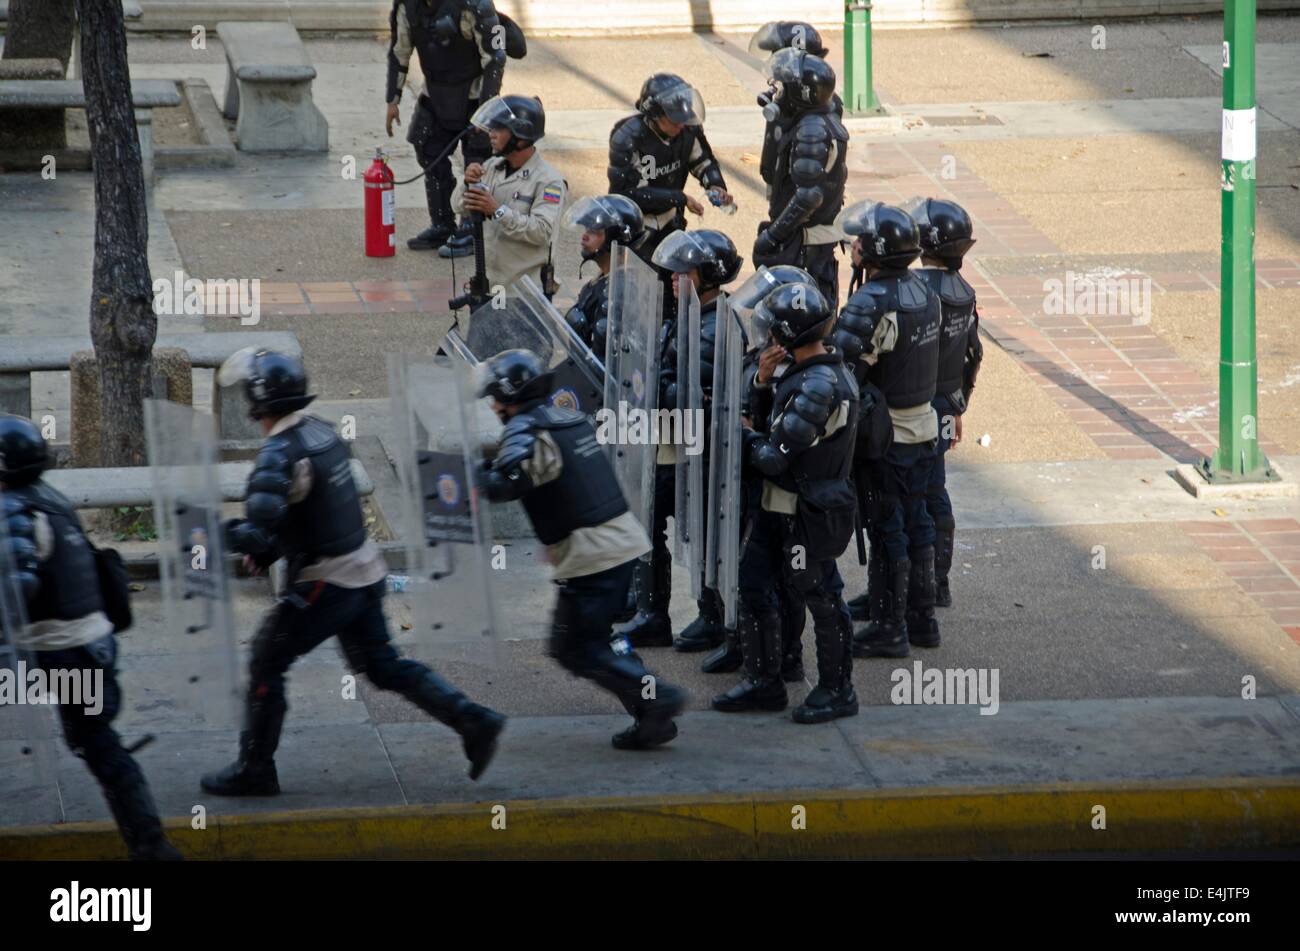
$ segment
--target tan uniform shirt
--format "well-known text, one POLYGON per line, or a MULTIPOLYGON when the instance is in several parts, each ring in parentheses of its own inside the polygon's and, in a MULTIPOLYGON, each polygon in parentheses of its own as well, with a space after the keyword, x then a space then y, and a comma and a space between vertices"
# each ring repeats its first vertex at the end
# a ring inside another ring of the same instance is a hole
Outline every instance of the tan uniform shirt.
MULTIPOLYGON (((553 578, 557 581, 599 573, 638 557, 651 550, 650 538, 630 511, 598 525, 576 529, 567 538, 547 547, 547 556, 554 568, 553 578)), ((521 465, 535 487, 559 478, 563 467, 561 452, 550 434, 542 429, 538 434, 533 455, 521 465)))
MULTIPOLYGON (((503 157, 491 157, 484 165, 484 175, 480 181, 506 210, 498 221, 488 216, 483 223, 486 269, 489 285, 503 287, 507 292, 523 275, 529 275, 541 287, 541 268, 551 259, 552 245, 565 200, 567 187, 561 174, 536 151, 519 169, 512 168, 503 157)), ((453 194, 453 208, 464 215, 463 199, 467 185, 461 178, 453 194)))

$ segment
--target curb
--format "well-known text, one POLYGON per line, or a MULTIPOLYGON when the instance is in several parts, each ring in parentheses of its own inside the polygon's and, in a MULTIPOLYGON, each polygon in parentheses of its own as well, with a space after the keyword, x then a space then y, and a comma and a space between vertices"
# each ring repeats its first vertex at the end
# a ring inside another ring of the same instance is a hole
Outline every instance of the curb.
MULTIPOLYGON (((207 830, 193 830, 185 820, 169 821, 169 836, 188 858, 206 860, 449 859, 835 859, 999 857, 1098 852, 1300 848, 1300 778, 1186 780, 1175 782, 1101 782, 1019 787, 789 791, 748 796, 731 794, 557 800, 320 810, 210 817, 207 830), (1095 806, 1105 807, 1106 829, 1093 829, 1095 806)), ((123 846, 112 823, 101 822, 0 829, 0 860, 110 860, 124 858, 123 846)))

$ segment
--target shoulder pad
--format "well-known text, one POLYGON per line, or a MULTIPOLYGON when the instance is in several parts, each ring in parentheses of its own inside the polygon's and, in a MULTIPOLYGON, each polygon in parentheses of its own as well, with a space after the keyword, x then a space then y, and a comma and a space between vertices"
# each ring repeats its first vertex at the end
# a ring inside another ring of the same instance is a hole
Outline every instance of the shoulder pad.
POLYGON ((338 436, 332 424, 316 416, 306 416, 303 423, 298 427, 300 438, 306 451, 311 454, 315 454, 329 448, 338 441, 338 436))
POLYGON ((917 277, 915 272, 909 272, 907 276, 900 280, 897 285, 898 309, 911 311, 924 310, 927 306, 932 293, 926 283, 917 277))
POLYGON ((3 504, 3 513, 6 517, 20 513, 25 512, 28 507, 26 500, 12 492, 0 493, 0 500, 3 504))
POLYGON ((803 142, 829 143, 831 136, 831 131, 821 114, 804 114, 799 120, 794 128, 796 141, 803 142))
POLYGON ((813 366, 802 372, 800 376, 800 395, 819 403, 828 405, 834 400, 837 377, 836 369, 832 365, 821 363, 813 366))
POLYGON ((644 128, 639 114, 634 114, 616 122, 611 131, 610 140, 611 148, 630 151, 636 147, 639 137, 643 134, 644 128))
MULTIPOLYGON (((848 143, 850 136, 842 121, 842 112, 843 104, 839 101, 838 109, 822 115, 832 137, 841 143, 848 143)), ((839 97, 835 96, 837 101, 839 97)))
POLYGON ((974 303, 976 296, 974 289, 964 278, 959 271, 952 271, 945 269, 939 271, 939 278, 936 290, 943 303, 953 306, 963 306, 974 303))
POLYGON ((469 4, 471 11, 479 18, 485 20, 493 20, 497 19, 497 14, 492 0, 472 0, 469 4))

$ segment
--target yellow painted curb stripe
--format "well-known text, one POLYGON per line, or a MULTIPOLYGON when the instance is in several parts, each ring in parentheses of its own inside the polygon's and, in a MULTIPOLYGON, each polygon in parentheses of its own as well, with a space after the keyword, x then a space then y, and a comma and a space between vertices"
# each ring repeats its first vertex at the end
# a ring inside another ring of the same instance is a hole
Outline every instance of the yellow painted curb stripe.
MULTIPOLYGON (((1088 783, 992 788, 788 791, 738 796, 734 794, 512 801, 399 807, 332 809, 228 816, 208 814, 208 829, 195 830, 184 820, 168 821, 169 836, 188 857, 199 859, 615 859, 856 858, 1028 855, 1038 853, 1289 848, 1300 847, 1300 780, 1288 778, 1166 782, 1088 783), (1105 810, 1105 829, 1094 828, 1098 805, 1105 810)), ((0 829, 0 860, 105 860, 125 857, 115 827, 103 822, 0 829)))

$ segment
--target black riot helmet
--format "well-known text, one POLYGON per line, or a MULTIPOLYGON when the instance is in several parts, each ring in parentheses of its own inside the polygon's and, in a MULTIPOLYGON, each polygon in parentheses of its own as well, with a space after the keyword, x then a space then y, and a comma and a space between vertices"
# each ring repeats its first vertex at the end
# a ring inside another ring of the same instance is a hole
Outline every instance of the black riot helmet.
POLYGON ((243 383, 246 396, 250 405, 250 417, 256 419, 281 417, 305 407, 317 397, 307 394, 308 379, 301 360, 297 357, 271 350, 249 347, 238 351, 225 361, 218 372, 218 384, 224 387, 243 383))
POLYGON ((547 371, 538 355, 528 349, 509 349, 500 352, 479 364, 476 368, 475 393, 480 398, 491 396, 499 403, 507 405, 523 404, 548 397, 553 387, 553 373, 547 371))
POLYGON ((768 59, 765 69, 765 75, 774 88, 772 99, 784 113, 791 115, 825 106, 830 103, 835 93, 836 75, 832 67, 821 58, 809 52, 794 48, 787 48, 777 51, 768 59))
POLYGON ((729 237, 719 231, 707 229, 693 231, 678 231, 671 234, 657 247, 652 257, 652 264, 675 273, 684 273, 698 268, 701 291, 717 289, 735 279, 744 261, 729 237))
POLYGON ((903 207, 918 225, 922 250, 925 255, 939 259, 953 267, 959 267, 961 260, 975 242, 971 218, 963 207, 952 201, 932 198, 914 198, 903 207))
POLYGON ((540 98, 515 95, 495 96, 481 105, 470 119, 471 125, 485 132, 506 129, 510 131, 512 136, 505 149, 496 154, 505 155, 528 148, 545 136, 545 114, 540 98))
POLYGON ((768 337, 789 351, 825 337, 826 326, 832 316, 831 306, 815 284, 793 283, 779 286, 760 301, 754 309, 753 322, 756 334, 760 337, 768 337))
POLYGON ((858 236, 864 263, 876 267, 907 268, 921 253, 920 234, 916 223, 907 212, 898 207, 868 200, 846 207, 837 218, 837 226, 845 235, 858 236))
POLYGON ((651 76, 644 82, 637 100, 636 109, 650 120, 665 117, 677 125, 702 126, 705 116, 705 109, 703 99, 699 92, 679 76, 669 73, 658 73, 651 76))
POLYGON ((597 252, 582 251, 583 261, 590 260, 610 251, 612 241, 630 245, 644 234, 644 221, 643 214, 635 202, 623 195, 614 194, 610 195, 584 197, 573 205, 566 214, 564 221, 565 227, 578 231, 603 232, 605 242, 597 252))
POLYGON ((21 486, 36 480, 48 466, 50 461, 48 446, 38 427, 29 418, 8 414, 0 414, 0 481, 11 487, 21 486))
POLYGON ((789 48, 804 50, 818 57, 825 57, 829 51, 823 42, 820 33, 810 24, 800 21, 773 21, 764 25, 754 35, 749 42, 749 53, 761 59, 779 50, 789 48))

